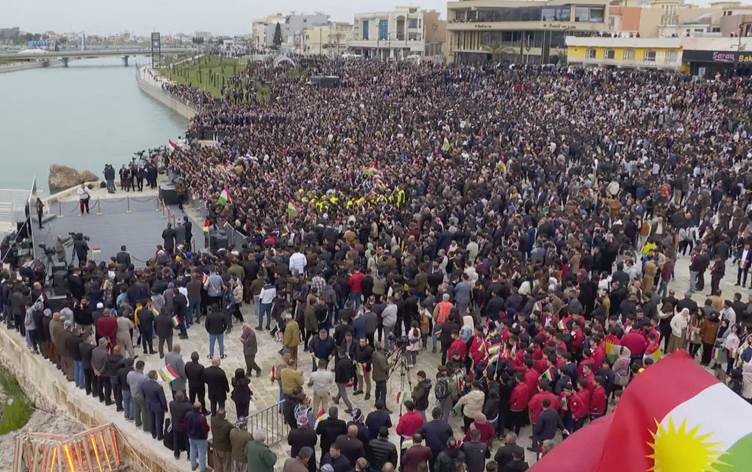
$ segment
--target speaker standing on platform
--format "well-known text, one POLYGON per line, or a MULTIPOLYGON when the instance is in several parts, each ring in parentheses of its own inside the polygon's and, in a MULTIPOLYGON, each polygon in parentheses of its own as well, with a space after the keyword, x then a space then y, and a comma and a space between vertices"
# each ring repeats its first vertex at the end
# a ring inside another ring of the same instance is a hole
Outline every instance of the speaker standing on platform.
POLYGON ((43 228, 42 222, 45 205, 41 198, 37 197, 36 203, 36 207, 38 219, 38 224, 39 230, 43 228))
POLYGON ((87 187, 82 183, 77 191, 79 199, 80 212, 83 217, 84 211, 87 215, 90 213, 89 208, 89 203, 91 195, 87 187))

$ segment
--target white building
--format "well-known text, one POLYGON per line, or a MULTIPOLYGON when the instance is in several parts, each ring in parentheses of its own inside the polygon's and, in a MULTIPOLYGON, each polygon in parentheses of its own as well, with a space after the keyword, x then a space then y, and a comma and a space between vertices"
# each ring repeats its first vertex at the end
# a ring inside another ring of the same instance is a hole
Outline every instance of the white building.
POLYGON ((274 37, 279 24, 281 39, 280 49, 300 51, 303 47, 304 33, 305 28, 310 28, 329 25, 329 15, 320 12, 312 13, 304 13, 292 12, 288 15, 277 14, 253 21, 252 27, 251 42, 253 50, 266 50, 274 47, 274 37))
POLYGON ((396 7, 394 11, 385 12, 356 14, 354 22, 352 37, 349 44, 349 51, 367 57, 373 57, 385 59, 404 59, 411 56, 438 56, 442 54, 446 35, 446 22, 439 19, 439 12, 432 10, 424 10, 418 7, 396 7))

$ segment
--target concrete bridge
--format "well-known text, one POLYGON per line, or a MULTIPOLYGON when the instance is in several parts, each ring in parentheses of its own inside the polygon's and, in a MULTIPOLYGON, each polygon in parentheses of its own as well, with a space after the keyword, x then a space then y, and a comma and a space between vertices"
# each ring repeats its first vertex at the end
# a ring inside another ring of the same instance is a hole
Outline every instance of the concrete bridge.
MULTIPOLYGON (((66 68, 70 59, 77 59, 92 58, 112 56, 120 56, 123 60, 124 66, 128 67, 128 61, 130 56, 144 55, 150 55, 152 52, 151 48, 143 47, 115 48, 83 50, 71 50, 47 51, 36 53, 0 53, 0 59, 6 59, 22 61, 27 60, 40 60, 48 62, 53 59, 59 59, 62 63, 66 68)), ((174 48, 167 47, 158 51, 162 55, 170 55, 195 53, 199 50, 195 48, 180 47, 174 48)))

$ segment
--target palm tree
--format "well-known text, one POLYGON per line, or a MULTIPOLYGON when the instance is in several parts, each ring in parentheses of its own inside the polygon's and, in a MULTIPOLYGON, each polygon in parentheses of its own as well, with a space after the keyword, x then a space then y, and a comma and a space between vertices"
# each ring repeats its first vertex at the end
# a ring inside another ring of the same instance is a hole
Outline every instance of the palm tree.
POLYGON ((497 61, 499 57, 505 52, 505 48, 500 44, 494 43, 489 46, 483 46, 483 49, 491 54, 493 61, 497 61))

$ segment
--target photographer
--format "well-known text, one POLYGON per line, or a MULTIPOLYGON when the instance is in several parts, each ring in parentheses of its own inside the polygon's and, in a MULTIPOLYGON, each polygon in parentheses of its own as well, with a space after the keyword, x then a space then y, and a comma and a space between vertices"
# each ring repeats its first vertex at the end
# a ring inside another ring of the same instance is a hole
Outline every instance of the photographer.
MULTIPOLYGON (((69 233, 73 239, 73 252, 78 260, 79 267, 83 267, 87 262, 89 247, 87 242, 89 238, 84 236, 80 233, 69 233)), ((88 199, 87 204, 88 206, 88 199)))
POLYGON ((389 372, 388 360, 385 353, 384 344, 379 342, 377 343, 375 352, 373 352, 371 359, 371 365, 372 369, 371 373, 373 381, 375 384, 375 403, 378 404, 380 402, 386 404, 387 388, 387 383, 389 372))

